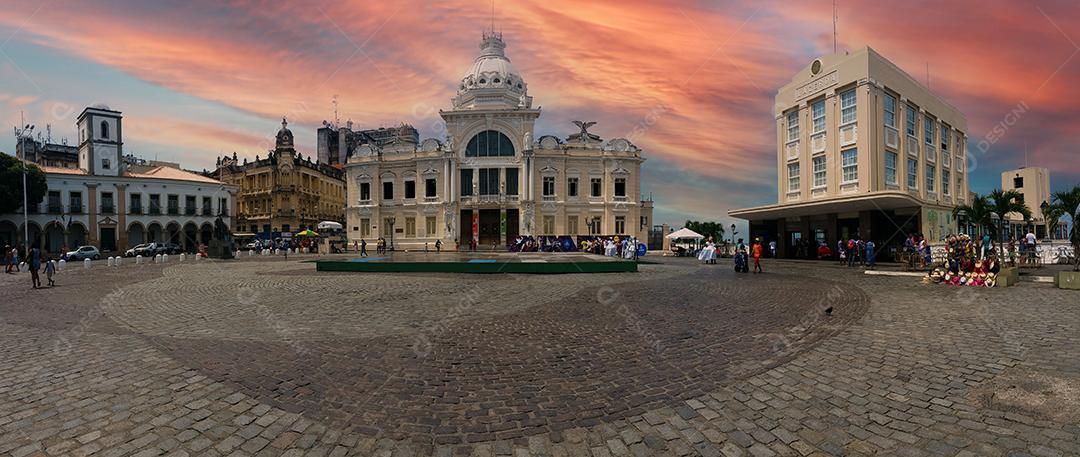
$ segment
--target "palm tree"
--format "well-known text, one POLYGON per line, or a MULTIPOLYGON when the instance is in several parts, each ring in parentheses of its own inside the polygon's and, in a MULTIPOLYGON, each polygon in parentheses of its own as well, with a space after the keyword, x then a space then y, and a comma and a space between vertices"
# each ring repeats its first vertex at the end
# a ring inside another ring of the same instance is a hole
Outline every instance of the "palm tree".
MULTIPOLYGON (((1069 215, 1072 220, 1069 239, 1073 246, 1075 255, 1080 256, 1080 228, 1077 223, 1080 218, 1080 185, 1076 185, 1071 190, 1052 193, 1050 204, 1046 208, 1044 212, 1044 216, 1046 220, 1048 231, 1056 227, 1062 216, 1069 215)), ((1080 269, 1080 263, 1078 263, 1075 268, 1080 269)))
POLYGON ((994 189, 991 193, 986 196, 991 214, 997 217, 996 228, 993 235, 999 240, 1000 258, 1004 258, 1004 246, 1002 246, 1000 235, 1004 229, 1006 215, 1010 213, 1015 213, 1019 214, 1026 220, 1031 220, 1031 211, 1023 201, 1023 194, 1015 190, 1008 190, 994 189))
POLYGON ((965 216, 969 223, 974 224, 977 230, 976 236, 980 236, 986 230, 984 229, 992 224, 992 217, 987 197, 978 194, 974 194, 970 204, 962 203, 955 206, 952 212, 954 217, 965 216))

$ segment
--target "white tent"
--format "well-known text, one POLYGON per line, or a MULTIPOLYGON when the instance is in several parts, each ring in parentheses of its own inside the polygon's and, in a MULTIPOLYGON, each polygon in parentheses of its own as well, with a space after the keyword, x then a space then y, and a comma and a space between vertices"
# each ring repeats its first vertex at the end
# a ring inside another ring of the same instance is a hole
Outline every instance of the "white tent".
POLYGON ((682 239, 690 239, 699 240, 704 239, 704 236, 693 231, 687 228, 683 228, 666 236, 668 238, 673 240, 682 239))

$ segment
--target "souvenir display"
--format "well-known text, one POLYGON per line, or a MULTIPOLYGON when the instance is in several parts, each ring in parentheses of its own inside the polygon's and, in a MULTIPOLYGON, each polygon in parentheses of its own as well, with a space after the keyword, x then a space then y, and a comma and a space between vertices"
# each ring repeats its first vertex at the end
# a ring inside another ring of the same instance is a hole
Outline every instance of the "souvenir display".
POLYGON ((978 250, 970 236, 962 234, 946 237, 946 257, 942 265, 932 269, 923 279, 923 283, 938 283, 956 286, 991 287, 996 286, 996 277, 1000 269, 993 246, 980 246, 978 250))

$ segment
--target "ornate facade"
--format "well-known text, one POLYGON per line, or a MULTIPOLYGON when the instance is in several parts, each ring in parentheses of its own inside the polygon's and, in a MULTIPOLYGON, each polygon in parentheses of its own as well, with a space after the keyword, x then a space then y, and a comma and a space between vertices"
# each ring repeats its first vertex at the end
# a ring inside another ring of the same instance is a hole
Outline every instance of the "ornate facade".
POLYGON ((587 131, 594 122, 576 122, 579 132, 564 139, 549 135, 536 137, 533 126, 542 111, 528 94, 528 85, 505 54, 505 44, 500 34, 484 34, 479 55, 462 79, 449 111, 439 111, 446 125, 446 140, 426 139, 420 142, 391 141, 381 145, 371 142, 358 146, 347 160, 347 230, 350 241, 384 237, 400 249, 419 249, 441 240, 448 249, 475 240, 481 246, 507 246, 519 236, 633 235, 644 238, 652 218, 652 203, 639 200, 642 151, 625 138, 606 141, 587 131))
POLYGON ((212 176, 224 182, 238 187, 236 232, 254 233, 267 238, 278 232, 294 232, 315 227, 321 221, 344 222, 345 191, 344 173, 341 169, 322 163, 312 161, 311 157, 304 158, 297 154, 293 142, 293 134, 287 127, 287 121, 283 118, 282 127, 276 135, 275 148, 264 159, 257 156, 250 163, 246 158, 241 161, 236 156, 219 158, 212 176))

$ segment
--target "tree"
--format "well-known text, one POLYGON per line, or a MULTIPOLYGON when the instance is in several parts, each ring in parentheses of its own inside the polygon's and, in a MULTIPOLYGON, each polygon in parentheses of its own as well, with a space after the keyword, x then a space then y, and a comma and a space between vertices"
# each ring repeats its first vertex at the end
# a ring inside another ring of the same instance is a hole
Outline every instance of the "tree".
POLYGON ((987 198, 988 197, 974 193, 970 204, 962 203, 955 206, 953 210, 953 216, 958 217, 961 215, 965 216, 968 221, 976 226, 976 236, 981 236, 992 223, 992 215, 987 198))
MULTIPOLYGON (((23 206, 23 165, 22 161, 11 155, 0 153, 0 214, 13 213, 23 206)), ((35 164, 29 164, 27 178, 28 202, 31 206, 40 204, 47 192, 47 183, 45 174, 35 164)))
MULTIPOLYGON (((1026 220, 1031 220, 1031 211, 1023 201, 1023 194, 1015 190, 1004 191, 1000 189, 994 189, 991 193, 986 196, 992 214, 997 217, 996 229, 993 235, 1000 241, 1004 226, 1006 215, 1010 213, 1016 213, 1021 215, 1026 220)), ((1000 258, 1004 258, 1004 248, 999 242, 1000 258)))
MULTIPOLYGON (((1051 201, 1044 212, 1044 216, 1046 219, 1048 230, 1052 230, 1057 224, 1063 216, 1068 215, 1071 219, 1071 229, 1069 233, 1069 240, 1073 246, 1075 255, 1080 256, 1080 227, 1077 223, 1080 218, 1080 184, 1069 190, 1056 192, 1052 194, 1051 201)), ((1078 263, 1075 268, 1080 269, 1080 263, 1078 263)))
POLYGON ((696 232, 706 237, 706 239, 711 238, 716 242, 722 241, 725 232, 722 224, 715 222, 703 222, 686 220, 684 227, 696 232))

